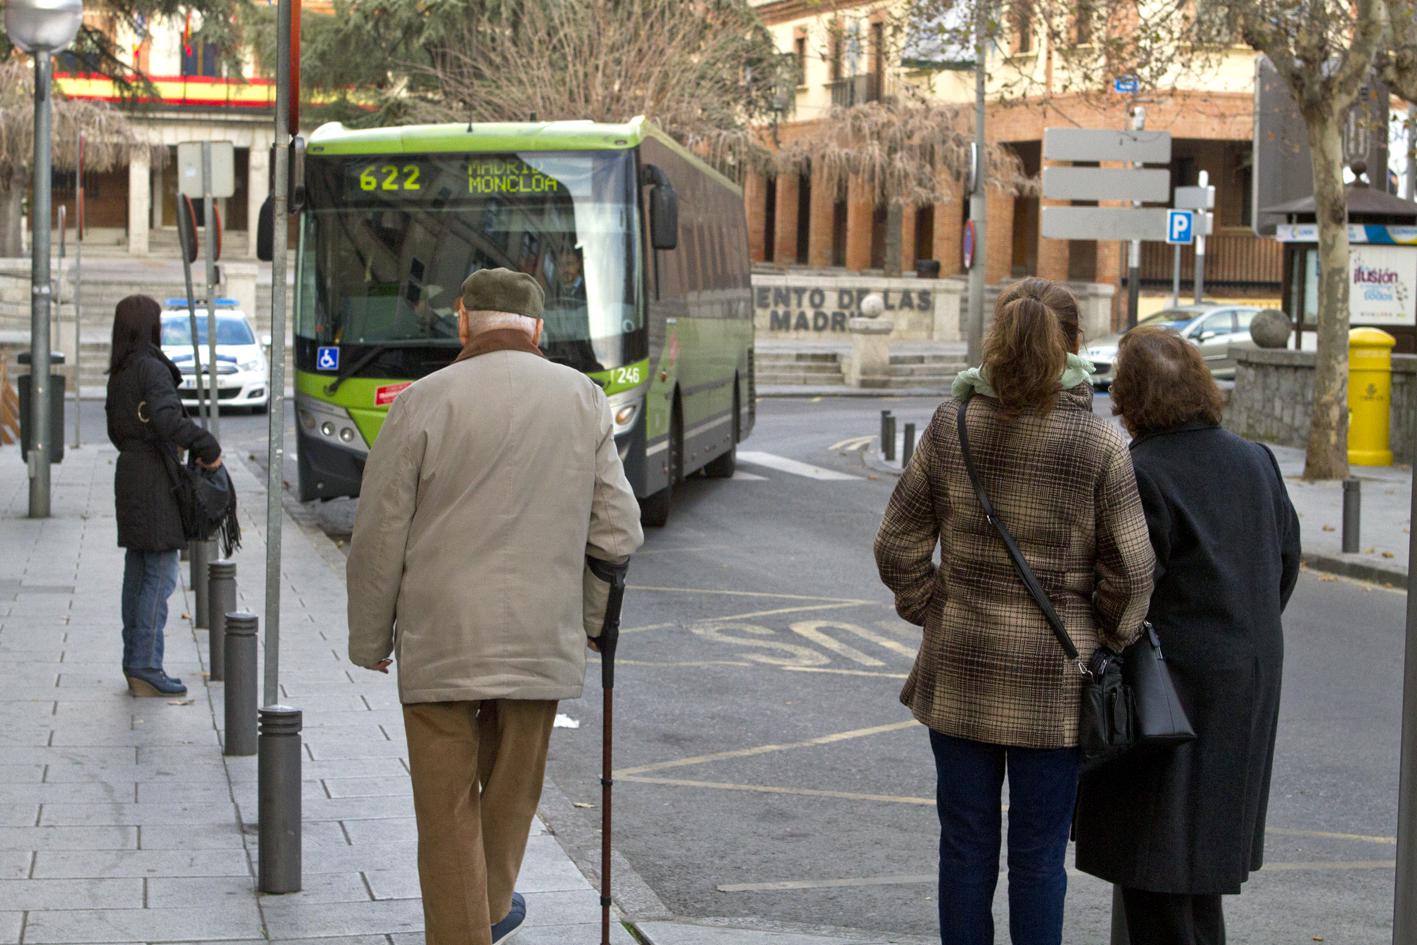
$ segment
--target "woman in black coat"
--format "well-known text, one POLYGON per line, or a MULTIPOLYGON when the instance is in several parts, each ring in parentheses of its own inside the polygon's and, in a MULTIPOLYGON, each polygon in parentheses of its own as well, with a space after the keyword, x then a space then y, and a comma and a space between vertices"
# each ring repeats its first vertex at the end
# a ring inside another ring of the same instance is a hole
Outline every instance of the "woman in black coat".
POLYGON ((164 629, 168 599, 177 582, 178 551, 186 542, 168 465, 160 450, 177 459, 179 449, 192 450, 207 469, 221 465, 221 451, 217 440, 186 416, 177 392, 181 372, 160 350, 160 305, 150 297, 134 294, 118 303, 115 314, 105 409, 109 440, 120 450, 116 466, 115 490, 118 545, 126 549, 122 602, 123 640, 123 673, 134 696, 169 696, 187 693, 182 682, 167 675, 163 669, 164 629))
POLYGON ((1133 436, 1132 459, 1157 561, 1156 582, 1149 614, 1198 739, 1179 747, 1133 752, 1083 778, 1076 818, 1077 868, 1122 887, 1131 940, 1138 945, 1212 945, 1225 939, 1220 895, 1238 893, 1250 872, 1260 868, 1279 705, 1283 652, 1281 615, 1298 578, 1300 554, 1299 524, 1272 453, 1219 427, 1221 396, 1197 349, 1175 333, 1158 329, 1132 332, 1123 337, 1112 394, 1115 410, 1133 436))

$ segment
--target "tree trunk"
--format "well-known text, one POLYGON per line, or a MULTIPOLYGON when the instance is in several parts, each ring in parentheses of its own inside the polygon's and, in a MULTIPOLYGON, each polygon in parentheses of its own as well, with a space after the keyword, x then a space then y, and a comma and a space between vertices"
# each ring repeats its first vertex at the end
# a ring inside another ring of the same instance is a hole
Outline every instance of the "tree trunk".
POLYGON ((26 177, 22 173, 11 176, 0 176, 0 258, 19 257, 24 255, 22 235, 23 200, 26 189, 26 177))
POLYGON ((1348 382, 1349 287, 1350 250, 1348 238, 1340 125, 1338 117, 1325 106, 1321 115, 1306 115, 1314 185, 1318 236, 1319 295, 1317 317, 1317 344, 1311 420, 1306 449, 1304 479, 1346 479, 1348 472, 1347 444, 1348 422, 1347 392, 1348 382))
POLYGON ((884 251, 884 268, 886 276, 900 276, 902 269, 902 243, 903 207, 898 201, 892 200, 887 205, 885 242, 884 251))

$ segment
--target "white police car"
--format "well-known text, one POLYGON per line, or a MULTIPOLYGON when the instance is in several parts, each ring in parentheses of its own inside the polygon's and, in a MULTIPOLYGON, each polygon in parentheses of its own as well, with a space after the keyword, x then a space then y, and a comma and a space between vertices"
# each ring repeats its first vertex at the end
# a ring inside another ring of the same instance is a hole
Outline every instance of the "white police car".
MULTIPOLYGON (((271 343, 268 336, 258 340, 246 315, 235 308, 235 299, 217 298, 214 305, 217 323, 216 340, 217 400, 219 408, 242 407, 263 414, 269 406, 269 367, 264 348, 271 343)), ((203 397, 209 396, 210 385, 205 368, 208 355, 208 312, 205 302, 199 301, 195 306, 199 359, 195 364, 187 299, 167 299, 161 317, 161 348, 184 374, 179 389, 182 404, 192 410, 198 406, 197 375, 196 365, 202 365, 203 397)))

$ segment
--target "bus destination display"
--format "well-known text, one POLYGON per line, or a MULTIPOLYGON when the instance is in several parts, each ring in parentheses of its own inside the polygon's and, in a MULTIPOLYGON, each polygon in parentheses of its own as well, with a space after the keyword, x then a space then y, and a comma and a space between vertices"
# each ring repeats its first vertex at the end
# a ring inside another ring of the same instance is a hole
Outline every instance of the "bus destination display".
POLYGON ((467 195, 475 197, 504 196, 544 196, 566 194, 565 186, 562 182, 516 158, 487 156, 447 162, 388 158, 349 165, 345 199, 359 200, 370 197, 416 200, 438 196, 449 197, 454 196, 452 173, 457 172, 459 184, 465 178, 467 195))

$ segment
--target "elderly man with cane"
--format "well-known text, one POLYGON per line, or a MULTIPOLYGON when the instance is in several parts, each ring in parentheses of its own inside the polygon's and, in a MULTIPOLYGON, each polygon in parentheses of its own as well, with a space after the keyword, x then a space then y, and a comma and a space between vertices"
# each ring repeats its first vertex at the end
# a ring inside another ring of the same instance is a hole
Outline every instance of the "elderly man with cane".
POLYGON ((642 542, 638 508, 617 453, 608 401, 596 383, 571 368, 547 362, 538 348, 544 292, 530 275, 499 269, 477 271, 464 282, 457 312, 463 350, 454 363, 400 393, 368 458, 347 568, 349 656, 356 665, 384 673, 397 657, 419 838, 418 860, 428 945, 488 945, 506 941, 525 920, 526 902, 514 889, 542 786, 548 745, 558 700, 581 696, 587 645, 596 649, 607 603, 618 605, 625 563, 642 542))

